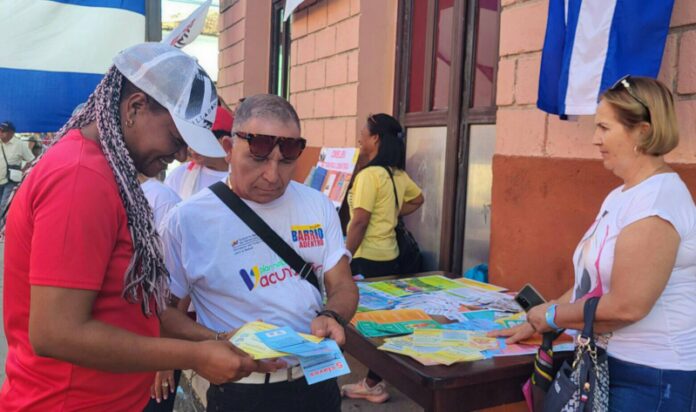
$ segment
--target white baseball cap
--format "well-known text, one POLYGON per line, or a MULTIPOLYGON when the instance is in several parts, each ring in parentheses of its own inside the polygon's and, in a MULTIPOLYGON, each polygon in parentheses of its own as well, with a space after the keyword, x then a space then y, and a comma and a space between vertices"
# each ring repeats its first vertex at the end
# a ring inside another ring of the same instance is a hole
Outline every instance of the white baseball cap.
POLYGON ((207 157, 224 157, 225 153, 211 130, 216 114, 218 99, 215 87, 211 79, 194 58, 174 47, 161 43, 150 42, 138 44, 124 50, 113 59, 116 67, 129 81, 168 110, 179 132, 185 141, 195 152, 207 157))

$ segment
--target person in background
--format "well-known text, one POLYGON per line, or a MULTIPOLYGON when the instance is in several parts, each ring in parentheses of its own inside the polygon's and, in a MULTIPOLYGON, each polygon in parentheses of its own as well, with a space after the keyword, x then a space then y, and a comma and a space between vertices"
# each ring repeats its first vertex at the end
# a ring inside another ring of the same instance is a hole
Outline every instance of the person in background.
MULTIPOLYGON (((353 255, 351 266, 353 275, 360 274, 366 278, 390 275, 399 273, 398 260, 399 252, 395 230, 399 217, 413 213, 423 204, 424 198, 419 187, 412 180, 405 171, 405 146, 402 135, 403 129, 396 119, 386 114, 378 114, 369 116, 359 135, 358 142, 361 157, 368 163, 356 176, 348 196, 351 217, 347 230, 346 246, 353 255)), ((385 384, 380 377, 370 370, 368 376, 357 383, 342 386, 342 394, 350 398, 361 398, 376 403, 382 403, 390 398, 385 384)))
POLYGON ((38 134, 33 134, 28 137, 21 138, 21 141, 26 142, 27 146, 36 159, 43 151, 43 146, 39 137, 38 134))
POLYGON ((181 199, 176 192, 164 184, 155 177, 150 178, 143 174, 137 176, 149 205, 152 209, 155 227, 158 229, 165 215, 177 204, 181 201, 181 199))
POLYGON ((624 182, 606 197, 594 221, 579 243, 573 256, 575 279, 573 287, 556 300, 532 308, 527 315, 529 322, 491 335, 509 337, 508 342, 513 343, 527 338, 536 332, 542 333, 563 328, 580 330, 583 326, 583 306, 587 298, 600 296, 594 328, 609 356, 610 411, 696 411, 696 253, 696 207, 688 189, 677 173, 665 161, 664 156, 677 146, 679 137, 672 94, 661 82, 650 78, 626 76, 602 94, 595 118, 596 128, 592 142, 600 152, 604 166, 624 182))
POLYGON ((5 121, 0 124, 0 214, 4 213, 9 197, 19 181, 11 178, 9 166, 13 166, 19 170, 23 168, 26 163, 32 161, 35 157, 25 142, 23 142, 15 136, 16 129, 13 123, 9 121, 5 121))
MULTIPOLYGON (((191 161, 182 164, 169 173, 165 180, 165 184, 174 190, 183 201, 187 199, 202 189, 225 178, 228 174, 229 167, 224 157, 210 157, 201 155, 194 150, 189 150, 191 161)), ((212 129, 219 142, 225 136, 230 136, 234 120, 232 114, 222 106, 218 106, 215 121, 212 129)))
POLYGON ((227 341, 215 341, 216 333, 210 330, 195 341, 159 337, 160 320, 175 330, 191 321, 181 312, 167 309, 168 277, 150 208, 138 184, 137 173, 154 176, 176 158, 184 158, 188 143, 200 152, 214 157, 222 151, 208 125, 212 124, 217 104, 214 84, 194 59, 174 47, 158 43, 144 43, 129 48, 119 53, 83 109, 58 132, 54 145, 30 165, 9 205, 8 215, 0 224, 6 235, 3 315, 8 347, 5 381, 0 392, 0 408, 3 412, 26 411, 135 411, 143 409, 149 398, 148 389, 156 370, 191 368, 213 382, 221 383, 242 378, 254 371, 275 371, 281 362, 257 362, 227 341))

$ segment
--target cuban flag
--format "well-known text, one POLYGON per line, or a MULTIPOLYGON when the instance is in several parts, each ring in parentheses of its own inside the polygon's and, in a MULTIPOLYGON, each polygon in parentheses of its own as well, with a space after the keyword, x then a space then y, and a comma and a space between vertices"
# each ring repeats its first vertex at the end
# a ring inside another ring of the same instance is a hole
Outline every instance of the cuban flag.
POLYGON ((55 132, 68 120, 75 107, 86 100, 111 65, 113 57, 121 50, 145 40, 145 0, 2 0, 0 11, 0 36, 0 121, 10 120, 15 124, 18 132, 55 132))
POLYGON ((661 63, 670 21, 674 0, 550 0, 545 41, 542 56, 537 107, 547 112, 560 115, 591 115, 595 113, 599 94, 627 74, 657 78, 661 63))

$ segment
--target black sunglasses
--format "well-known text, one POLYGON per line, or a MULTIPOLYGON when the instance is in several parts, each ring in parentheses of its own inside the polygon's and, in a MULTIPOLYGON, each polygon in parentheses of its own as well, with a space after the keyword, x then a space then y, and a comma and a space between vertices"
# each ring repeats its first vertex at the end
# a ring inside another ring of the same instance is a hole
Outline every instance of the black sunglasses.
POLYGON ((646 111, 647 115, 647 119, 648 123, 651 123, 651 113, 649 107, 644 100, 638 97, 632 89, 630 81, 631 79, 631 75, 625 75, 614 83, 610 88, 610 90, 618 90, 618 87, 621 86, 626 90, 631 97, 643 106, 646 111))
POLYGON ((260 134, 255 134, 243 132, 233 132, 236 136, 247 141, 252 155, 259 158, 265 158, 269 156, 277 145, 283 158, 287 160, 296 160, 301 154, 306 146, 306 139, 299 137, 285 137, 260 134))

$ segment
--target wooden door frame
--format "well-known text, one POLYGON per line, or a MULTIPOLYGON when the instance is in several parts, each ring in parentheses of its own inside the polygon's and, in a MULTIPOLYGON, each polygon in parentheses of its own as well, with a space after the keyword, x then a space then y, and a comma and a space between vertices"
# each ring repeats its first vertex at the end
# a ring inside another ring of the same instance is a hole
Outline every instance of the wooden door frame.
MULTIPOLYGON (((407 113, 409 94, 409 71, 411 55, 411 30, 413 15, 413 0, 398 0, 397 41, 395 65, 395 94, 393 111, 404 127, 447 127, 447 134, 445 148, 445 174, 443 183, 442 226, 440 237, 439 269, 456 273, 462 273, 467 186, 469 143, 469 129, 471 125, 495 123, 496 113, 495 101, 490 107, 482 108, 470 107, 473 96, 474 77, 476 60, 476 40, 478 0, 455 0, 453 14, 452 64, 450 70, 450 91, 448 102, 448 110, 431 111, 434 58, 436 15, 439 0, 430 0, 428 6, 428 25, 426 31, 426 59, 424 73, 423 112, 407 113)), ((496 78, 493 78, 493 93, 495 97, 496 78)))

